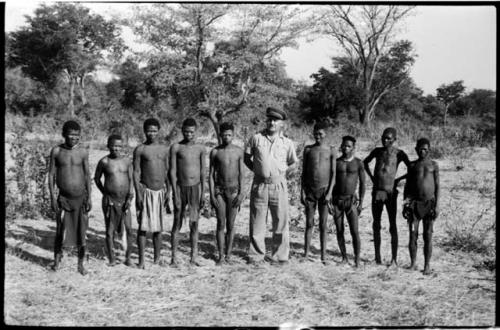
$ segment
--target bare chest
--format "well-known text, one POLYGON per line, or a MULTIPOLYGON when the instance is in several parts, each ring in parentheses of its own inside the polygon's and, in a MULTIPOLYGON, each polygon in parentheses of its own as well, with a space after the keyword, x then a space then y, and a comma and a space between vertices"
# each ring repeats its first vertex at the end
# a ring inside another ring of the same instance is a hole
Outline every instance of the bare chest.
POLYGON ((83 164, 84 156, 81 152, 70 150, 61 149, 55 160, 58 167, 67 167, 80 166, 83 164))

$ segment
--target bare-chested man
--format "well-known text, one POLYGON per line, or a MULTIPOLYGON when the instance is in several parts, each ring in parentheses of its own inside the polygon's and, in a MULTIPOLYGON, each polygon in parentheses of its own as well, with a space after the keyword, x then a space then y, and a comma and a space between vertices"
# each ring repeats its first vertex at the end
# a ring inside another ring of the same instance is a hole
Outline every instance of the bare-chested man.
POLYGON ((200 211, 204 204, 204 184, 206 176, 206 151, 203 145, 195 143, 195 133, 197 126, 196 120, 188 117, 183 123, 182 128, 183 140, 172 145, 170 153, 170 177, 173 189, 174 209, 174 222, 171 235, 172 255, 171 263, 174 267, 178 264, 177 256, 178 238, 185 212, 187 207, 189 207, 191 254, 190 263, 197 266, 201 266, 197 259, 198 251, 198 221, 200 211))
POLYGON ((344 237, 344 212, 348 221, 350 232, 352 237, 355 260, 355 267, 358 267, 360 263, 360 246, 361 244, 358 229, 358 217, 361 212, 365 190, 365 176, 363 162, 354 155, 356 139, 351 136, 344 136, 342 139, 341 149, 342 155, 337 159, 336 166, 336 179, 335 186, 333 190, 333 198, 332 202, 334 218, 337 232, 337 238, 342 257, 342 263, 348 263, 344 237), (355 194, 359 179, 358 198, 355 194))
POLYGON ((119 235, 123 234, 123 229, 125 228, 127 244, 125 256, 125 265, 131 266, 130 256, 132 248, 132 232, 130 207, 133 196, 133 169, 131 160, 123 155, 123 142, 120 135, 110 135, 107 144, 110 153, 99 161, 96 168, 94 179, 96 185, 103 195, 102 202, 102 207, 105 221, 106 233, 106 244, 108 253, 109 265, 113 267, 116 263, 114 251, 114 236, 115 232, 119 235), (104 175, 104 184, 100 181, 104 175))
POLYGON ((327 126, 324 122, 315 124, 313 134, 315 140, 314 144, 306 146, 303 153, 303 167, 301 181, 301 202, 305 206, 306 222, 304 257, 307 260, 309 253, 314 222, 314 216, 317 206, 319 215, 320 242, 321 248, 321 259, 322 263, 326 264, 326 248, 327 228, 328 204, 331 200, 332 196, 332 192, 335 180, 335 152, 333 148, 324 144, 323 142, 326 135, 327 126))
POLYGON ((386 206, 389 220, 389 229, 391 236, 391 243, 392 257, 390 266, 397 267, 398 236, 396 219, 397 215, 397 184, 399 180, 395 178, 398 166, 403 161, 408 168, 409 160, 405 152, 393 146, 398 134, 394 128, 390 127, 385 129, 382 135, 382 141, 383 147, 375 148, 363 161, 366 170, 373 184, 372 199, 373 228, 375 252, 375 261, 378 265, 382 263, 380 252, 381 236, 380 238, 381 221, 381 217, 384 205, 386 206), (372 175, 369 164, 374 158, 376 161, 373 175, 372 175))
POLYGON ((137 219, 139 224, 137 242, 139 253, 139 262, 138 267, 144 270, 144 253, 146 242, 146 233, 151 232, 153 237, 154 255, 154 263, 159 265, 161 250, 161 232, 166 231, 168 227, 167 217, 169 185, 168 178, 169 163, 168 162, 168 147, 159 143, 159 137, 160 123, 155 118, 150 118, 144 121, 143 127, 146 138, 145 142, 136 147, 134 151, 133 164, 133 177, 136 194, 136 199, 137 219))
POLYGON ((408 170, 404 192, 404 203, 403 216, 408 220, 410 237, 409 238, 409 249, 411 261, 410 269, 417 269, 416 263, 418 231, 420 220, 423 220, 424 258, 424 275, 431 274, 430 262, 432 251, 432 243, 433 223, 439 213, 439 169, 438 164, 429 158, 430 146, 430 142, 427 138, 422 138, 417 141, 415 149, 418 155, 418 159, 410 163, 408 170))
POLYGON ((52 270, 58 270, 62 256, 62 247, 78 246, 78 272, 85 276, 88 272, 83 265, 86 243, 86 231, 88 227, 88 213, 91 209, 91 183, 88 159, 88 151, 79 146, 81 134, 81 129, 78 123, 74 121, 68 121, 63 124, 62 132, 65 142, 51 149, 48 179, 52 210, 56 213, 56 233, 54 245, 54 254, 55 260, 52 270), (56 184, 58 192, 54 189, 56 184))
POLYGON ((232 247, 234 235, 234 222, 241 203, 244 197, 243 192, 243 180, 244 174, 243 149, 233 144, 232 143, 234 128, 233 124, 227 123, 221 123, 220 130, 222 144, 212 150, 210 154, 210 164, 209 185, 211 202, 216 211, 217 217, 217 242, 219 257, 217 264, 222 264, 224 261, 230 263, 232 247), (226 233, 223 232, 227 228, 226 233))

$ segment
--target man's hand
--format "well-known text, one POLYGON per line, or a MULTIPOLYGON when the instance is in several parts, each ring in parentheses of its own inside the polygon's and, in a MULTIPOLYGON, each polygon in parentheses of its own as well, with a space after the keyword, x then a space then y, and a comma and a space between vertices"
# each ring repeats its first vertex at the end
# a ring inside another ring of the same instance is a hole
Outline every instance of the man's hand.
POLYGON ((174 192, 173 197, 174 210, 180 210, 181 206, 181 202, 180 198, 179 193, 175 193, 174 192))
POLYGON ((436 205, 434 209, 434 214, 433 218, 434 220, 437 219, 438 215, 439 217, 440 210, 438 205, 436 205))
POLYGON ((232 207, 235 208, 240 206, 244 198, 243 194, 239 194, 233 199, 232 203, 232 207))
POLYGON ((51 205, 52 211, 56 213, 59 212, 59 207, 57 199, 57 197, 52 196, 51 199, 51 205))
POLYGON ((410 200, 406 199, 403 202, 403 209, 402 213, 404 218, 408 220, 409 220, 412 214, 412 212, 410 204, 410 200))
POLYGON ((210 200, 213 208, 217 209, 219 206, 219 205, 218 201, 216 197, 212 197, 211 195, 210 200))
POLYGON ((90 212, 91 208, 92 210, 92 205, 90 197, 88 198, 86 199, 88 200, 86 200, 84 209, 86 213, 90 212))
POLYGON ((143 209, 143 199, 141 195, 137 195, 139 196, 136 196, 136 208, 139 212, 140 211, 143 209))
POLYGON ((363 201, 361 200, 359 201, 358 202, 357 208, 358 216, 361 214, 363 208, 362 203, 363 205, 363 201))
POLYGON ((330 203, 332 199, 332 195, 330 192, 328 195, 327 193, 324 197, 324 200, 326 203, 330 203))
POLYGON ((306 202, 305 197, 304 189, 301 189, 300 196, 300 201, 305 207, 306 202))

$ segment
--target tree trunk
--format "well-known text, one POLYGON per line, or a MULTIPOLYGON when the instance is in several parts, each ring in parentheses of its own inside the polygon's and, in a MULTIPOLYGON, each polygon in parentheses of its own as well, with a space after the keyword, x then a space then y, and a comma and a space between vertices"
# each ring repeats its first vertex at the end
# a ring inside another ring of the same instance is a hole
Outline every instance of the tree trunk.
POLYGON ((447 120, 447 114, 449 105, 446 105, 445 107, 444 114, 443 127, 446 128, 447 120))
POLYGON ((70 94, 70 98, 68 106, 68 110, 71 117, 74 117, 75 115, 74 102, 74 93, 76 81, 76 78, 70 77, 70 88, 69 92, 70 94))
POLYGON ((82 104, 82 105, 86 105, 87 103, 85 91, 85 85, 84 78, 85 80, 85 75, 83 75, 80 79, 79 87, 80 91, 81 98, 82 104))

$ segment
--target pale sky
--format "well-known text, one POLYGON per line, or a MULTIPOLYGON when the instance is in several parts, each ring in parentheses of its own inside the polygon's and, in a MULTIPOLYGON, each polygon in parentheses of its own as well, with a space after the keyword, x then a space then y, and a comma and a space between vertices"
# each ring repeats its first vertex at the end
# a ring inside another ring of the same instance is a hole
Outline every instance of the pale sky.
MULTIPOLYGON (((407 39, 412 41, 418 57, 411 71, 411 75, 418 87, 422 88, 425 94, 435 94, 436 88, 443 84, 447 84, 457 80, 463 80, 468 91, 477 88, 496 90, 496 8, 492 6, 418 6, 415 14, 406 19, 403 32, 398 35, 399 39, 407 39)), ((326 38, 319 38, 310 43, 301 42, 298 49, 283 49, 281 59, 287 64, 286 69, 289 76, 297 80, 301 79, 311 82, 310 75, 318 70, 321 66, 332 70, 330 58, 335 55, 337 48, 334 41, 326 38)), ((5 16, 5 28, 7 32, 14 30, 25 24, 24 15, 31 15, 40 2, 32 1, 8 0, 6 4, 5 16)), ((128 7, 129 3, 118 4, 92 3, 85 4, 100 14, 110 15, 128 7)))

